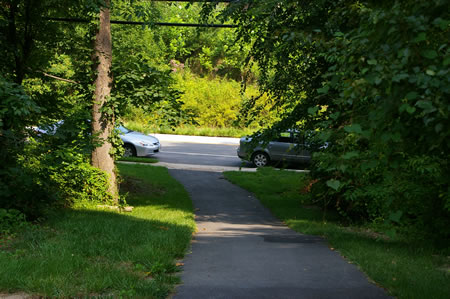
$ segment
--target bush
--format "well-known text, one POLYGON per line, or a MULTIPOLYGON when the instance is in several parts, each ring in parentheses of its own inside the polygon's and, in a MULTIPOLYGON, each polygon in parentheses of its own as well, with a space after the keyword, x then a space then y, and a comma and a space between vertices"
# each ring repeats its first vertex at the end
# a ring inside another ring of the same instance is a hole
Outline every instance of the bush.
POLYGON ((17 209, 28 215, 33 216, 39 214, 40 206, 45 200, 45 191, 37 182, 31 171, 19 163, 18 159, 18 155, 23 152, 27 139, 26 128, 37 115, 41 111, 34 101, 26 94, 21 86, 13 83, 0 76, 0 164, 2 167, 0 170, 0 208, 11 209, 17 209))
POLYGON ((26 218, 24 214, 19 211, 15 209, 4 209, 0 208, 0 235, 5 234, 7 235, 13 231, 19 228, 26 226, 26 218))
POLYGON ((262 90, 272 95, 281 106, 294 107, 274 129, 278 130, 296 126, 320 132, 318 138, 330 144, 326 151, 315 156, 312 168, 313 179, 317 181, 312 189, 318 201, 331 208, 335 208, 350 221, 385 222, 397 228, 407 228, 414 232, 410 236, 448 242, 450 235, 450 190, 448 186, 450 141, 449 105, 450 91, 450 50, 448 38, 450 20, 448 2, 444 0, 421 1, 417 0, 391 1, 327 1, 298 2, 292 1, 261 1, 248 7, 248 1, 240 1, 224 9, 223 17, 232 17, 239 26, 237 30, 243 41, 253 41, 250 56, 261 69, 259 81, 262 90))
POLYGON ((59 199, 63 201, 64 205, 70 205, 76 202, 101 202, 112 203, 112 196, 108 192, 108 175, 104 172, 90 165, 90 164, 83 155, 77 154, 69 161, 63 161, 59 164, 49 163, 44 171, 50 180, 51 189, 53 188, 59 199))
MULTIPOLYGON (((311 114, 322 119, 317 125, 322 129, 324 137, 333 143, 327 154, 316 156, 316 178, 320 179, 322 185, 328 187, 328 197, 332 205, 338 208, 343 215, 354 220, 368 220, 381 219, 398 227, 415 233, 408 234, 415 238, 431 238, 437 241, 450 240, 450 191, 447 186, 450 173, 448 158, 449 145, 448 138, 450 133, 448 118, 449 77, 448 16, 441 13, 448 7, 439 1, 424 2, 412 0, 406 2, 394 1, 392 6, 365 4, 357 10, 358 25, 337 34, 335 38, 321 44, 326 50, 324 57, 329 66, 322 78, 323 86, 317 90, 317 98, 329 98, 326 112, 322 117, 311 110, 311 114)), ((336 14, 347 13, 344 9, 336 14)))
MULTIPOLYGON (((26 215, 28 220, 34 220, 44 215, 47 210, 56 206, 68 206, 76 202, 107 202, 111 200, 111 196, 107 191, 107 178, 106 174, 90 165, 88 159, 91 146, 91 137, 87 133, 90 127, 86 123, 84 114, 77 117, 69 117, 62 127, 52 136, 45 135, 33 138, 33 133, 29 126, 38 118, 40 110, 34 101, 24 92, 23 88, 0 77, 0 96, 2 100, 0 108, 0 160, 2 167, 0 171, 0 208, 8 212, 2 214, 11 216, 14 210, 26 215)), ((16 218, 23 214, 15 214, 16 218)))
POLYGON ((229 130, 237 129, 252 132, 268 126, 278 120, 278 111, 274 109, 275 103, 265 94, 260 96, 256 86, 249 84, 243 94, 240 82, 224 78, 203 78, 194 75, 187 69, 174 74, 176 86, 182 93, 176 107, 171 102, 163 101, 153 104, 152 112, 145 112, 141 109, 130 108, 124 119, 129 123, 139 123, 150 131, 157 132, 165 132, 178 131, 182 134, 190 130, 199 131, 193 127, 199 127, 205 130, 210 130, 210 133, 205 132, 201 134, 219 134, 230 136, 229 130), (224 129, 227 132, 219 133, 220 129, 224 129))

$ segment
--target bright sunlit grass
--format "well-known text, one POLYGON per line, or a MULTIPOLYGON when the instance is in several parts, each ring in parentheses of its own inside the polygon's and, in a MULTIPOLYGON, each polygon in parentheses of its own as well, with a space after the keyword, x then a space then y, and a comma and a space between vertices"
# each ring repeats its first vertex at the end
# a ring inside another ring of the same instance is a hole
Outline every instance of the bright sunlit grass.
POLYGON ((217 127, 206 127, 186 126, 182 126, 174 128, 152 127, 148 125, 144 124, 139 121, 132 121, 130 120, 125 123, 126 127, 132 130, 140 132, 147 134, 157 133, 164 134, 187 135, 194 136, 202 136, 225 137, 234 137, 238 138, 250 135, 256 131, 255 129, 244 129, 217 127))
POLYGON ((21 292, 48 297, 91 297, 95 296, 116 297, 128 297, 165 298, 179 281, 176 273, 179 269, 176 264, 177 259, 182 258, 187 250, 195 226, 191 202, 185 189, 170 176, 165 168, 142 165, 131 165, 119 164, 120 173, 126 178, 121 188, 123 192, 128 192, 128 203, 135 207, 131 213, 122 213, 94 208, 80 208, 56 212, 44 224, 22 232, 0 250, 0 292, 21 292))
POLYGON ((158 159, 150 157, 122 157, 117 160, 119 161, 131 162, 144 163, 157 163, 158 161, 158 159))

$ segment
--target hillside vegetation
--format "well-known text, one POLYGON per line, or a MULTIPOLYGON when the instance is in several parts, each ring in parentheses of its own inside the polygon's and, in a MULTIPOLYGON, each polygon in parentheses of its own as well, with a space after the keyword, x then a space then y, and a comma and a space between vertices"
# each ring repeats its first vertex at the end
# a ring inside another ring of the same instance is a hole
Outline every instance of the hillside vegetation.
POLYGON ((125 124, 134 130, 157 133, 171 133, 193 135, 226 136, 239 137, 243 135, 249 135, 262 128, 267 127, 280 119, 277 110, 273 108, 274 103, 265 95, 259 96, 259 92, 255 85, 248 85, 244 92, 240 83, 231 79, 218 77, 212 78, 198 76, 187 69, 177 71, 172 75, 175 80, 175 88, 181 92, 179 100, 179 110, 170 110, 169 103, 164 101, 160 102, 154 106, 151 112, 136 108, 131 108, 124 118, 125 124), (253 116, 245 115, 242 106, 257 97, 254 108, 250 111, 253 116))

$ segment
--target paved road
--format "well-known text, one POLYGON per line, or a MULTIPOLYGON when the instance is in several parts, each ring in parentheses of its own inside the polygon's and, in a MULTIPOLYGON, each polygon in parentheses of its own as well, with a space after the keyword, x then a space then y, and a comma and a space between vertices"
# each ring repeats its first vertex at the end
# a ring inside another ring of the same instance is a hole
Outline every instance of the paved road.
MULTIPOLYGON (((182 143, 172 142, 162 142, 162 149, 157 155, 158 160, 163 163, 174 164, 172 167, 176 167, 176 165, 190 165, 191 168, 198 168, 198 166, 209 166, 213 169, 213 166, 237 169, 242 166, 249 166, 248 163, 244 163, 237 157, 236 152, 237 146, 233 145, 215 144, 182 143)), ((182 167, 183 169, 187 167, 182 167)))
POLYGON ((190 137, 189 136, 157 135, 160 140, 162 148, 160 152, 155 157, 160 161, 158 165, 166 166, 170 169, 186 169, 212 171, 222 172, 222 171, 243 169, 247 171, 255 171, 255 169, 249 162, 244 162, 237 157, 236 151, 238 147, 239 140, 235 138, 190 137))
MULTIPOLYGON (((182 169, 199 170, 220 172, 237 170, 246 171, 256 171, 256 169, 250 162, 242 161, 237 155, 236 151, 239 145, 239 138, 233 138, 207 137, 190 136, 170 135, 156 134, 155 136, 161 141, 161 151, 155 156, 160 162, 156 165, 164 166, 170 169, 182 169)), ((291 170, 298 171, 306 171, 302 165, 290 165, 291 170)))
POLYGON ((190 194, 195 208, 198 231, 194 238, 190 254, 185 257, 182 275, 182 284, 176 290, 175 299, 234 298, 386 298, 384 291, 369 282, 365 276, 353 265, 348 263, 336 252, 329 249, 325 241, 318 237, 299 234, 288 228, 271 215, 252 194, 226 181, 220 173, 224 170, 251 169, 248 164, 243 164, 236 156, 236 140, 196 139, 158 136, 162 144, 162 150, 157 156, 161 165, 167 166, 172 176, 182 183, 190 194))

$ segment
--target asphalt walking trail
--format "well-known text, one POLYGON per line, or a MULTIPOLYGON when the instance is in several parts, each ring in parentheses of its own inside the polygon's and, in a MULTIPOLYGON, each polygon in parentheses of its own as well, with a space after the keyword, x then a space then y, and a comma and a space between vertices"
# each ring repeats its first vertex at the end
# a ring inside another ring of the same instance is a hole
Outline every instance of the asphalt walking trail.
POLYGON ((198 231, 193 240, 191 251, 185 258, 181 285, 176 288, 175 299, 227 298, 387 298, 386 293, 380 288, 369 282, 363 273, 343 259, 338 253, 329 249, 325 241, 319 237, 299 234, 288 228, 270 214, 252 194, 226 181, 220 172, 213 172, 173 169, 169 172, 183 184, 191 196, 195 208, 198 231))

